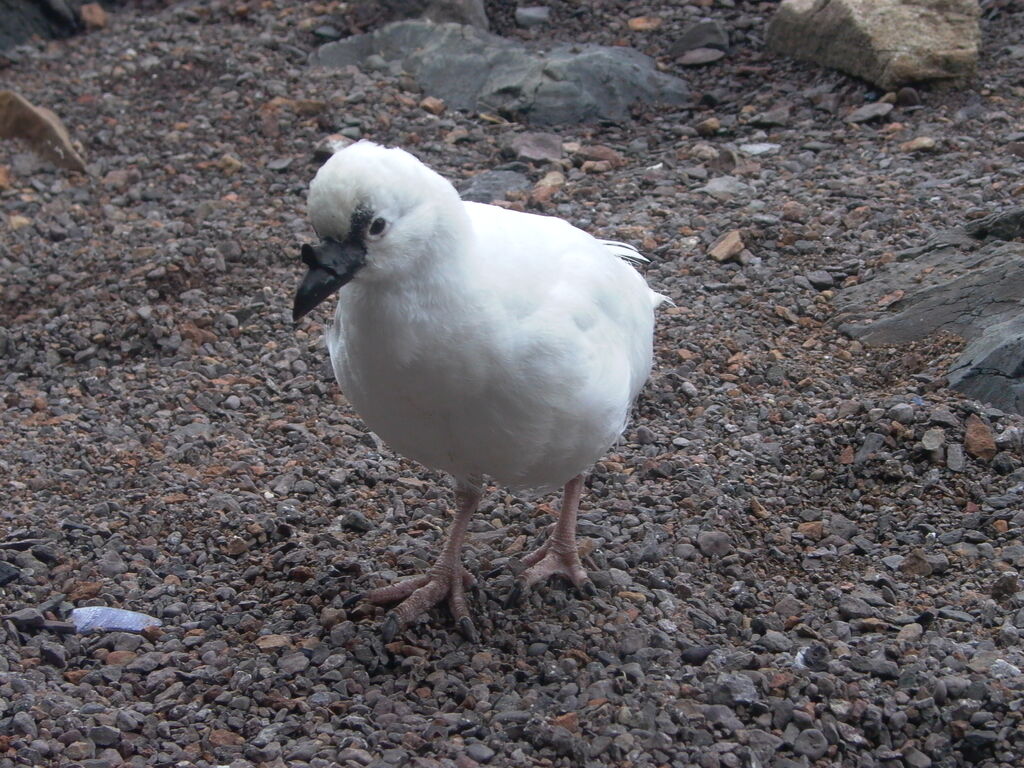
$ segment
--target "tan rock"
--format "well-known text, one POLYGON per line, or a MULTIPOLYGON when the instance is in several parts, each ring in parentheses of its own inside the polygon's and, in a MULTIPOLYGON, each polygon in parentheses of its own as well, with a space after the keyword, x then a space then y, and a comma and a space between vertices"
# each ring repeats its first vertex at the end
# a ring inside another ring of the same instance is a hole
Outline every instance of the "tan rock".
POLYGON ((104 660, 104 664, 111 666, 124 666, 134 661, 137 657, 137 652, 126 650, 114 650, 107 654, 104 660))
POLYGON ((766 28, 767 47, 778 53, 816 62, 868 80, 886 90, 893 90, 907 84, 925 82, 943 85, 962 85, 975 75, 981 38, 979 22, 980 8, 977 0, 782 0, 766 28))
POLYGON ((80 13, 82 21, 86 28, 92 30, 105 28, 108 24, 108 15, 104 8, 98 3, 88 3, 81 6, 80 13))
POLYGON ((244 744, 245 740, 243 736, 237 733, 223 729, 212 729, 208 737, 208 741, 211 746, 225 747, 226 746, 239 746, 244 744))
POLYGON ((662 23, 662 18, 653 16, 641 16, 629 19, 628 24, 630 30, 635 31, 652 31, 659 28, 662 23))
POLYGON ((934 138, 926 136, 920 136, 900 144, 900 151, 904 153, 911 153, 935 151, 938 147, 938 143, 934 138))
POLYGON ((20 95, 12 91, 0 91, 0 138, 20 138, 27 141, 33 152, 57 166, 81 173, 85 172, 85 164, 77 150, 73 147, 68 132, 58 117, 49 109, 34 106, 20 95))
POLYGON ((289 638, 280 634, 262 635, 256 639, 255 644, 261 651, 267 651, 285 648, 290 648, 292 644, 289 638))
POLYGON ((718 118, 713 116, 707 118, 696 125, 696 130, 699 135, 706 137, 717 135, 721 128, 721 123, 718 118))
POLYGON ((709 249, 709 255, 718 262, 724 262, 735 259, 743 250, 745 246, 742 240, 740 230, 731 230, 720 237, 713 243, 709 249))
POLYGON ((420 101, 419 106, 424 110, 431 114, 440 115, 446 110, 446 105, 443 100, 432 96, 427 96, 420 101))
POLYGON ((976 458, 989 461, 995 456, 997 449, 992 429, 975 414, 971 414, 966 421, 966 428, 964 440, 964 446, 967 453, 976 458))

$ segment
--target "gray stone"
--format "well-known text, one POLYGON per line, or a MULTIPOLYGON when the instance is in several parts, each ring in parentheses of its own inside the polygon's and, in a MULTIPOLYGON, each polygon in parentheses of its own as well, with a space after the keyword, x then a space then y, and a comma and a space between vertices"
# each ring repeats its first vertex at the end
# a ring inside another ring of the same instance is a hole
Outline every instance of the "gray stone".
POLYGON ((793 751, 800 755, 806 756, 811 760, 816 760, 824 756, 828 748, 828 741, 820 729, 810 728, 801 731, 793 742, 793 751))
POLYGON ((678 57, 689 51, 700 49, 718 49, 722 51, 727 51, 729 47, 729 35, 725 27, 717 21, 710 19, 704 19, 684 29, 679 37, 674 40, 669 48, 669 56, 678 57))
POLYGON ((531 185, 529 179, 523 174, 513 171, 492 170, 483 172, 475 175, 466 183, 459 186, 460 195, 465 200, 487 203, 501 199, 505 199, 507 194, 512 191, 529 189, 531 185))
POLYGON ((912 3, 901 0, 783 0, 766 29, 766 45, 775 52, 834 68, 864 79, 890 91, 910 83, 926 82, 944 85, 961 85, 975 74, 980 43, 979 8, 977 0, 916 0, 912 3))
POLYGON ((515 136, 509 143, 509 148, 515 153, 516 159, 527 162, 553 162, 561 159, 563 152, 561 137, 557 134, 541 132, 527 132, 515 136))
POLYGON ((116 745, 120 741, 121 733, 119 729, 105 725, 91 727, 88 734, 90 741, 100 747, 116 745))
POLYGON ((847 122, 856 123, 868 122, 874 120, 884 117, 892 111, 893 105, 886 102, 873 102, 862 106, 854 110, 845 117, 847 122))
POLYGON ((723 557, 729 554, 732 550, 732 543, 728 534, 720 531, 703 531, 698 534, 697 542, 698 546, 703 554, 708 557, 723 557))
POLYGON ((710 180, 706 185, 699 187, 696 191, 703 192, 720 201, 726 201, 734 197, 744 197, 749 195, 753 188, 748 184, 733 176, 721 176, 710 180))
POLYGON ((714 683, 709 686, 709 700, 715 704, 724 704, 729 706, 742 705, 750 705, 760 699, 756 686, 749 676, 737 673, 720 673, 714 683))
POLYGON ((550 8, 546 6, 529 6, 525 7, 517 7, 515 11, 515 21, 518 26, 526 28, 543 25, 550 22, 550 8))
POLYGON ((831 288, 834 286, 834 278, 829 272, 822 270, 817 270, 806 274, 806 277, 813 287, 820 290, 831 288))
POLYGON ((783 652, 791 650, 794 644, 788 636, 781 632, 774 630, 768 630, 759 640, 760 644, 764 646, 767 650, 775 652, 783 652))
POLYGON ((480 742, 475 742, 468 745, 465 750, 467 755, 478 763, 486 763, 491 761, 495 755, 495 751, 486 745, 480 742))
POLYGON ((636 102, 682 105, 691 99, 686 82, 658 71, 652 59, 635 50, 617 47, 562 45, 544 53, 529 52, 523 44, 460 25, 404 21, 395 22, 373 32, 324 45, 310 57, 313 64, 334 67, 359 65, 374 53, 388 60, 397 60, 414 76, 426 93, 443 98, 453 109, 503 112, 537 124, 551 125, 603 119, 618 120, 628 116, 630 105, 636 102))

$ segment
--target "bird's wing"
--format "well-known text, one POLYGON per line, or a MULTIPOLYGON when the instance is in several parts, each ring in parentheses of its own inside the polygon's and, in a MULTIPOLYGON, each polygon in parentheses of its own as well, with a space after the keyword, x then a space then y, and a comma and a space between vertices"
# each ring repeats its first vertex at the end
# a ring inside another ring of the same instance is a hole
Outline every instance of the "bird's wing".
POLYGON ((644 258, 633 248, 624 244, 598 240, 561 219, 517 212, 481 204, 467 203, 481 259, 480 269, 486 273, 509 326, 523 328, 525 338, 539 339, 549 355, 563 346, 575 348, 566 354, 567 359, 589 360, 590 371, 620 383, 616 397, 631 401, 638 393, 650 370, 653 309, 665 299, 651 289, 631 265, 644 258))

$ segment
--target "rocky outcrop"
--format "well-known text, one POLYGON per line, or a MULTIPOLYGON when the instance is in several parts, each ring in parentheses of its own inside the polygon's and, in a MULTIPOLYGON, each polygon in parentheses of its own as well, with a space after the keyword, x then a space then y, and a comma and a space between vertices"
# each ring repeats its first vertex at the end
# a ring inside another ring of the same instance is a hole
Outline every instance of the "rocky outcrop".
POLYGON ((1024 414, 1024 243, 1011 241, 1024 235, 1024 207, 996 214, 933 237, 927 244, 900 254, 897 260, 882 267, 872 279, 842 292, 837 298, 837 321, 841 331, 870 345, 898 344, 918 340, 943 331, 962 337, 969 342, 947 375, 951 387, 1005 410, 1024 414))
POLYGON ((577 46, 563 45, 545 52, 534 52, 519 43, 457 24, 433 24, 422 21, 404 21, 387 25, 379 30, 322 46, 312 55, 312 63, 331 67, 358 66, 374 55, 390 61, 399 61, 429 95, 441 97, 454 109, 500 112, 532 123, 549 125, 601 119, 623 120, 634 102, 684 104, 691 98, 686 82, 658 71, 652 58, 628 48, 587 45, 577 46))
POLYGON ((766 42, 770 49, 778 53, 818 63, 864 79, 888 90, 915 83, 958 85, 974 77, 980 44, 979 7, 977 0, 783 0, 767 27, 766 42))
POLYGON ((19 94, 11 91, 0 91, 0 139, 12 138, 23 139, 36 154, 57 166, 79 172, 86 172, 84 162, 71 141, 68 132, 59 118, 50 110, 44 107, 36 107, 19 94))

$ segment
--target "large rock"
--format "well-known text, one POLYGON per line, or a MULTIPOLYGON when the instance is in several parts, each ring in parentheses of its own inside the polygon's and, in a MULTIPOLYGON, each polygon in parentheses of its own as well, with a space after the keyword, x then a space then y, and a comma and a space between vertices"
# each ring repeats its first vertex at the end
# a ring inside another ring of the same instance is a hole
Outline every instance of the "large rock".
POLYGON ((1005 410, 1024 414, 1024 243, 1007 241, 1024 235, 1024 207, 1000 213, 938 235, 921 247, 903 252, 896 261, 886 265, 870 280, 841 292, 837 298, 839 313, 835 319, 841 331, 870 345, 898 344, 918 340, 939 332, 948 332, 969 341, 947 375, 951 387, 1005 410))
POLYGON ((399 61, 429 95, 441 97, 454 109, 501 112, 537 124, 551 125, 601 119, 619 120, 627 117, 630 105, 637 101, 679 105, 690 101, 689 89, 683 80, 658 72, 652 59, 637 51, 620 47, 562 45, 546 52, 532 52, 519 43, 461 25, 410 21, 392 23, 374 32, 327 44, 312 54, 312 63, 331 67, 358 66, 370 55, 399 61))
POLYGON ((911 83, 961 84, 975 74, 980 41, 979 6, 977 0, 783 0, 768 25, 766 41, 770 49, 782 54, 832 67, 861 78, 889 90, 911 83))

